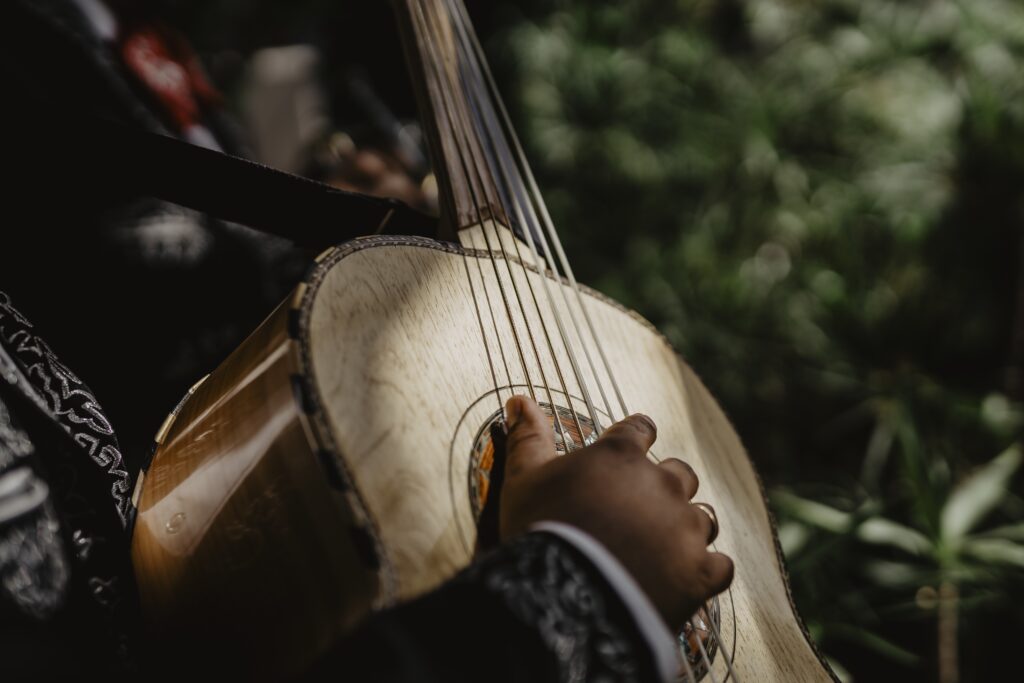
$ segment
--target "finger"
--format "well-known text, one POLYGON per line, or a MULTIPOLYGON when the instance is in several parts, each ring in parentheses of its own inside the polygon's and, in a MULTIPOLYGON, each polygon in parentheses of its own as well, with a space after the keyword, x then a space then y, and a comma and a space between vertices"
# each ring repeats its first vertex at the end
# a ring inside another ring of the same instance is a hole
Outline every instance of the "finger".
POLYGON ((687 500, 692 500, 699 486, 699 479, 691 466, 685 462, 677 458, 670 457, 661 461, 658 466, 664 469, 679 479, 683 487, 683 491, 687 500))
POLYGON ((607 428, 597 441, 612 445, 619 449, 636 452, 641 455, 646 454, 657 438, 657 428, 653 421, 648 416, 641 414, 633 414, 607 428))
POLYGON ((692 541, 699 542, 703 547, 708 545, 707 540, 711 534, 713 525, 708 515, 696 505, 687 505, 685 512, 684 531, 692 541))
POLYGON ((506 419, 509 427, 507 446, 506 475, 513 476, 533 469, 555 458, 554 432, 546 416, 537 404, 526 396, 513 396, 505 403, 506 419))
POLYGON ((697 513, 698 523, 701 529, 702 534, 700 537, 705 540, 705 545, 709 545, 714 541, 717 536, 719 531, 717 517, 716 513, 713 507, 709 504, 701 502, 692 504, 691 508, 697 513))
POLYGON ((734 565, 730 557, 721 553, 711 552, 704 558, 701 569, 703 581, 709 597, 720 593, 728 588, 733 580, 734 572, 734 565))

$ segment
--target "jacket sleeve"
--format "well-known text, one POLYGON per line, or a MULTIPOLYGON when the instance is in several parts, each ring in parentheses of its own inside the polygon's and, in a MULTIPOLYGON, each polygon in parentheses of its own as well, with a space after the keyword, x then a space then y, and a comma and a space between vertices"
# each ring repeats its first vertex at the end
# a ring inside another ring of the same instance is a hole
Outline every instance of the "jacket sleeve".
POLYGON ((622 599, 590 560, 571 543, 553 533, 538 530, 513 540, 477 560, 474 564, 431 594, 375 615, 318 662, 308 678, 429 683, 473 681, 515 682, 580 681, 658 681, 652 652, 622 599))

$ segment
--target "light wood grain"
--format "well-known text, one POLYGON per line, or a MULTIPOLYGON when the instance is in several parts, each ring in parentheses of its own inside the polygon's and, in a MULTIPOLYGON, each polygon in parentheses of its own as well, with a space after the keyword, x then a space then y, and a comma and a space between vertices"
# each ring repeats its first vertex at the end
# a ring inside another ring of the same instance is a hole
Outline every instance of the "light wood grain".
MULTIPOLYGON (((523 340, 540 335, 542 317, 551 331, 557 329, 548 300, 542 296, 540 310, 522 293, 544 291, 540 273, 476 253, 469 257, 426 245, 366 244, 328 257, 306 296, 306 375, 312 378, 322 419, 321 423, 360 495, 362 514, 372 523, 384 556, 378 607, 407 599, 435 587, 470 561, 475 534, 467 484, 469 455, 477 430, 511 392, 526 393, 530 385, 543 396, 541 376, 553 377, 570 366, 566 345, 556 338, 555 354, 535 353, 523 340), (493 360, 504 354, 507 363, 498 363, 498 390, 492 378, 487 348, 493 360), (513 327, 525 352, 519 357, 513 327)), ((715 506, 722 530, 715 546, 735 559, 736 577, 730 594, 723 596, 725 649, 732 649, 732 606, 736 614, 736 672, 747 681, 810 681, 830 679, 793 613, 759 481, 733 429, 699 380, 662 337, 635 315, 589 292, 583 297, 629 411, 651 415, 660 427, 653 457, 680 456, 693 466, 701 478, 700 499, 715 506)), ((611 380, 602 366, 594 371, 580 360, 583 377, 593 396, 600 381, 611 395, 611 380)), ((586 411, 574 377, 566 397, 552 384, 556 401, 586 411)), ((565 300, 583 320, 574 294, 563 300, 559 291, 553 300, 566 318, 565 300)), ((624 415, 614 402, 600 416, 605 426, 624 415)), ((598 358, 592 337, 570 339, 578 357, 585 343, 598 358)), ((549 278, 553 289, 566 286, 549 278)), ((725 669, 720 656, 715 671, 725 669)))

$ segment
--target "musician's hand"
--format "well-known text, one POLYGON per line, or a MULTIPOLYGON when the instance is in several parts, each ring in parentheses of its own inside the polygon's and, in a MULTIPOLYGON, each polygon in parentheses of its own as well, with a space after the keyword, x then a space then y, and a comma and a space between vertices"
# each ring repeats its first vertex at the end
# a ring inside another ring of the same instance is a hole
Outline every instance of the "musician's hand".
POLYGON ((594 444, 556 458, 552 425, 535 402, 523 396, 514 396, 505 404, 509 425, 508 449, 500 512, 500 530, 503 539, 523 533, 537 521, 560 521, 581 529, 603 544, 625 567, 643 589, 671 628, 679 629, 705 600, 727 588, 733 577, 733 563, 727 556, 706 550, 712 527, 708 515, 690 503, 699 484, 693 470, 679 459, 667 459, 657 466, 645 457, 656 437, 656 427, 649 418, 635 414, 609 427, 594 444))

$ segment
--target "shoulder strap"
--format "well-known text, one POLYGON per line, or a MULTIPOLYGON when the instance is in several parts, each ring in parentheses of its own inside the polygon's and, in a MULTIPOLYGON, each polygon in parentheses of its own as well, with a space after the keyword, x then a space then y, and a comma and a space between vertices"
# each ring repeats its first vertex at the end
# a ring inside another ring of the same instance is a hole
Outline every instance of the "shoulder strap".
MULTIPOLYGON (((306 248, 321 249, 359 236, 384 232, 432 237, 438 236, 438 221, 397 200, 373 197, 340 189, 241 158, 188 144, 178 139, 121 124, 97 116, 80 114, 72 126, 65 118, 54 122, 44 143, 63 158, 74 157, 89 183, 112 183, 125 194, 148 195, 286 238, 306 248)), ((40 140, 32 140, 28 155, 43 155, 47 150, 39 149, 40 140)))

